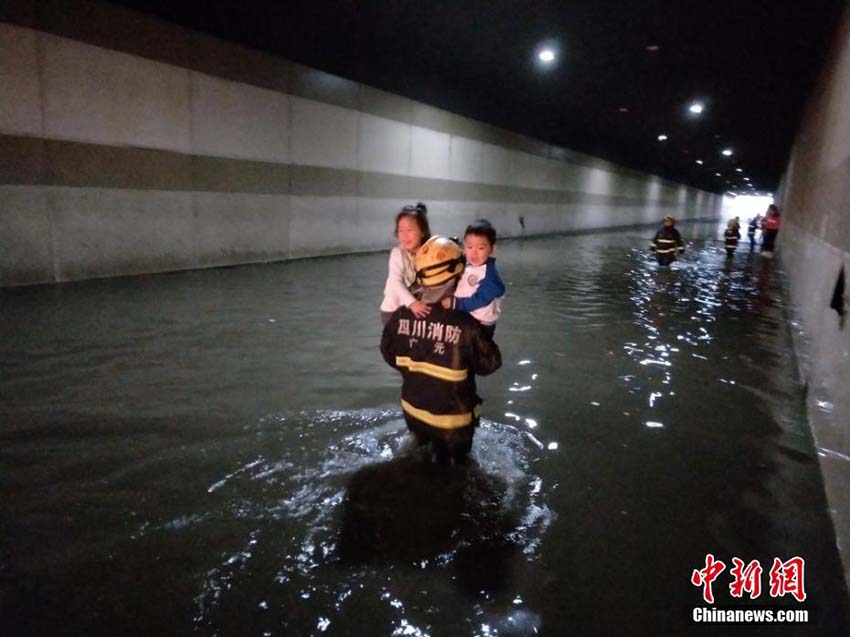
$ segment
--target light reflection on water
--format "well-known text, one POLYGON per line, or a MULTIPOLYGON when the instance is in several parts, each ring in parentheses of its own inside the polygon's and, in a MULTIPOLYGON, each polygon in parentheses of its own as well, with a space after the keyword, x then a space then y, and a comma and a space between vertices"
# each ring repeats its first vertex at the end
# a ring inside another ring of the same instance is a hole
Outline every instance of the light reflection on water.
POLYGON ((529 609, 505 608, 505 594, 512 593, 512 607, 523 604, 516 594, 474 572, 473 565, 483 560, 492 572, 507 569, 512 561, 531 563, 538 559, 543 536, 555 517, 545 502, 549 489, 531 467, 542 453, 517 427, 484 420, 469 468, 449 470, 431 466, 409 443, 405 427, 394 410, 302 412, 264 417, 236 448, 248 453, 252 437, 262 441, 264 455, 249 459, 206 488, 211 497, 197 500, 198 511, 187 511, 175 519, 141 523, 133 537, 166 542, 174 533, 212 537, 223 524, 234 529, 228 541, 217 548, 219 562, 204 573, 195 600, 195 628, 213 632, 227 625, 232 608, 256 608, 255 624, 268 631, 298 631, 311 624, 322 633, 338 624, 349 625, 364 603, 372 608, 370 617, 358 619, 367 634, 378 634, 390 625, 394 635, 429 634, 433 622, 446 623, 440 609, 452 606, 459 593, 476 596, 475 617, 486 617, 492 627, 534 625, 536 613, 529 609))
POLYGON ((409 447, 398 407, 398 376, 379 359, 377 306, 387 255, 366 255, 3 292, 2 410, 0 495, 3 499, 0 589, 22 634, 61 634, 68 625, 77 633, 110 634, 122 623, 127 634, 390 635, 515 635, 608 632, 641 624, 660 634, 685 634, 691 626, 678 610, 700 601, 688 578, 707 552, 763 560, 800 553, 813 568, 808 598, 818 607, 818 628, 847 628, 843 586, 812 445, 783 325, 780 266, 741 249, 730 262, 715 239, 715 226, 683 227, 689 243, 685 258, 662 270, 644 250, 650 230, 500 243, 497 255, 509 291, 496 335, 504 356, 504 368, 480 382, 485 417, 474 443, 474 461, 467 471, 438 469, 409 447))

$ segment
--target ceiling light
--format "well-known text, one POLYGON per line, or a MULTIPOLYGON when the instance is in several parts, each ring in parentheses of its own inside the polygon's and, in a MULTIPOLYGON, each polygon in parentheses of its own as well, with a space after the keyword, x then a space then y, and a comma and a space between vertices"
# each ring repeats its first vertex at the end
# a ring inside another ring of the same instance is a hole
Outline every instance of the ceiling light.
POLYGON ((731 148, 727 148, 723 150, 722 151, 722 155, 728 157, 732 155, 733 155, 733 151, 731 148))
POLYGON ((555 57, 554 51, 550 49, 543 49, 538 55, 539 59, 544 62, 549 63, 554 61, 555 57))
POLYGON ((742 168, 736 168, 735 170, 740 173, 743 172, 742 168))
POLYGON ((703 161, 699 159, 697 159, 696 162, 697 164, 702 165, 703 165, 703 161))
POLYGON ((702 113, 704 109, 704 105, 700 102, 695 102, 690 104, 688 108, 689 111, 694 114, 698 114, 702 113))
POLYGON ((666 141, 668 138, 669 137, 665 134, 661 134, 657 136, 658 141, 666 141))
POLYGON ((647 51, 655 52, 660 50, 660 46, 655 44, 651 44, 653 45, 648 45, 645 47, 647 51))
POLYGON ((717 172, 716 171, 715 176, 720 177, 722 176, 721 173, 717 172))
POLYGON ((750 181, 750 178, 748 177, 743 177, 744 181, 750 181))

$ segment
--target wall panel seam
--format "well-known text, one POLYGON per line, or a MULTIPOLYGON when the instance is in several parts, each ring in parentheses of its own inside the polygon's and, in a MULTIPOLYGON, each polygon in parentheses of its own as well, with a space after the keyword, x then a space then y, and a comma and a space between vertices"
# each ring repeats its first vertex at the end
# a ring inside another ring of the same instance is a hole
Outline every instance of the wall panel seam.
MULTIPOLYGON (((211 73, 208 69, 201 70, 191 67, 180 67, 165 56, 148 55, 142 55, 128 47, 124 49, 116 48, 109 48, 86 39, 69 37, 67 33, 54 33, 40 29, 35 32, 41 34, 48 33, 56 37, 81 43, 108 51, 113 51, 134 57, 210 76, 228 82, 238 82, 232 78, 211 73)), ((679 185, 679 184, 661 177, 644 173, 628 167, 619 165, 604 159, 587 156, 587 161, 578 162, 559 159, 554 159, 560 163, 589 168, 598 168, 614 174, 642 179, 651 176, 657 177, 664 183, 670 185, 679 185)), ((495 141, 486 135, 475 137, 458 136, 476 142, 489 144, 509 151, 523 153, 534 157, 551 159, 552 152, 539 153, 532 152, 519 144, 509 145, 504 144, 504 138, 511 135, 528 136, 476 120, 471 120, 485 129, 493 129, 501 132, 499 142, 495 141)), ((322 100, 313 95, 309 96, 301 95, 296 92, 281 92, 278 87, 250 81, 242 81, 241 83, 273 91, 285 95, 293 95, 317 102, 339 106, 331 101, 322 100)), ((409 123, 392 117, 376 110, 372 115, 404 123, 409 123)), ((441 132, 456 136, 450 123, 446 130, 428 128, 437 132, 441 132)), ((237 46, 224 40, 209 36, 224 46, 236 47, 237 46)), ((3 19, 1 22, 20 28, 30 29, 29 25, 19 25, 3 19)), ((284 58, 259 50, 255 50, 260 53, 287 62, 284 58)), ((539 144, 543 144, 547 148, 552 145, 542 140, 528 138, 539 144)), ((563 148, 575 155, 585 155, 567 148, 563 148)), ((358 113, 362 107, 362 100, 358 100, 358 113)), ((452 117, 461 117, 459 114, 449 113, 452 117)), ((291 90, 296 83, 288 82, 291 90)), ((360 86, 365 87, 369 85, 356 83, 360 86)), ((194 61, 190 58, 189 65, 194 61)), ((407 99, 411 99, 404 96, 398 96, 407 99)))

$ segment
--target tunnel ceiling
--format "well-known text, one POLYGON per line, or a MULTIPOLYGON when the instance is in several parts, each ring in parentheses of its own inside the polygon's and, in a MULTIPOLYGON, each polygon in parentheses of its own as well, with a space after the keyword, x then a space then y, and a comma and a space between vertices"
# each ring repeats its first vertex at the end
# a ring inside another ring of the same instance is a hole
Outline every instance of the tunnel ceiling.
POLYGON ((114 0, 122 4, 201 31, 250 46, 460 114, 711 191, 746 190, 743 176, 749 176, 756 192, 773 191, 784 168, 807 94, 812 90, 837 23, 842 0, 820 0, 772 2, 764 0, 708 0, 698 1, 622 0, 346 0, 338 2, 250 0, 114 0), (557 53, 556 62, 547 68, 536 59, 539 46, 549 43, 557 53), (693 100, 703 101, 704 112, 695 118, 686 109, 693 100), (720 155, 727 146, 735 151, 731 158, 720 155))

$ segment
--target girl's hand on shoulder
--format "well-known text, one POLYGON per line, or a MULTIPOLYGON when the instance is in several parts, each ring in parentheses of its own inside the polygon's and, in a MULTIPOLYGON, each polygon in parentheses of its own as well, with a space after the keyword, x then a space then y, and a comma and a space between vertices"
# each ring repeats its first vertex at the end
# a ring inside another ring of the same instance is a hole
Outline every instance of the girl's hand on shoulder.
POLYGON ((420 301, 416 301, 408 307, 414 314, 418 318, 424 318, 430 313, 431 309, 428 305, 420 301))

